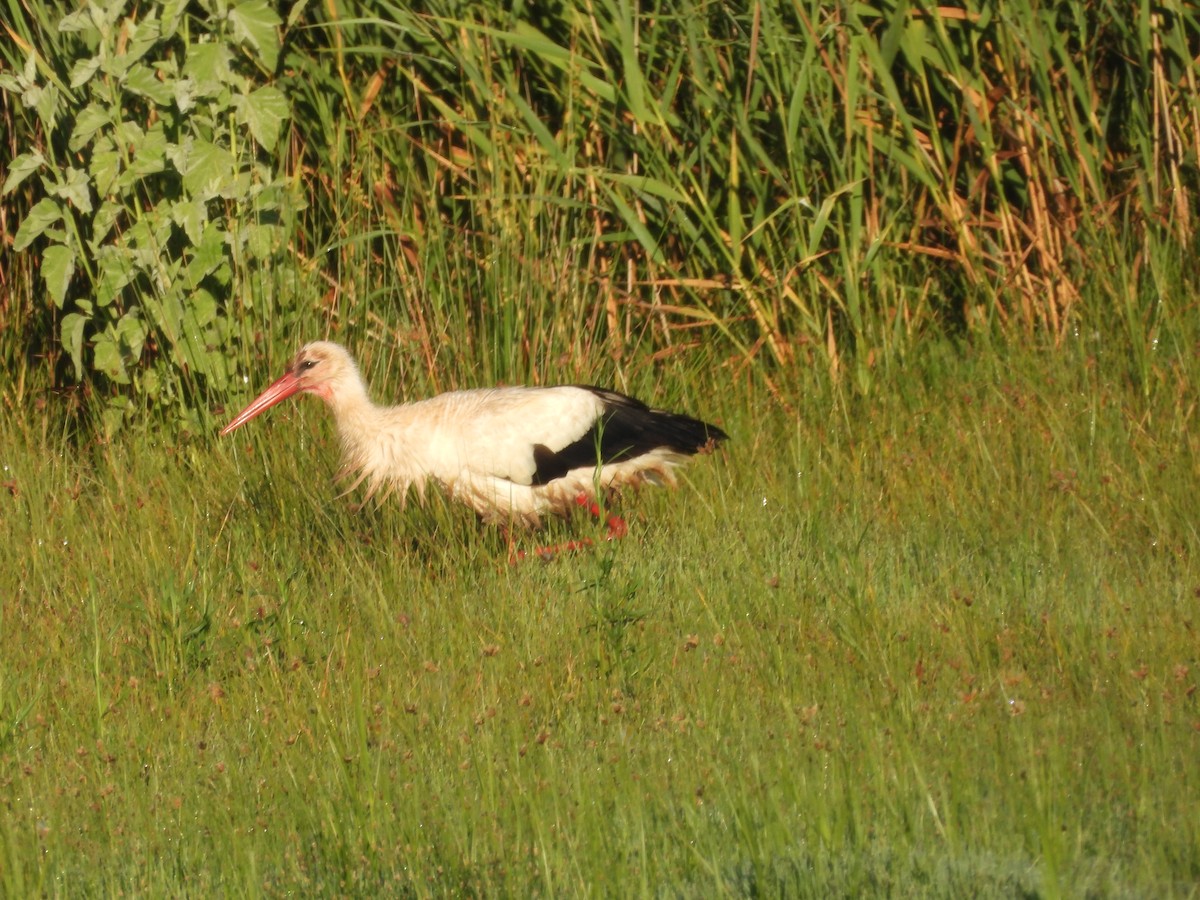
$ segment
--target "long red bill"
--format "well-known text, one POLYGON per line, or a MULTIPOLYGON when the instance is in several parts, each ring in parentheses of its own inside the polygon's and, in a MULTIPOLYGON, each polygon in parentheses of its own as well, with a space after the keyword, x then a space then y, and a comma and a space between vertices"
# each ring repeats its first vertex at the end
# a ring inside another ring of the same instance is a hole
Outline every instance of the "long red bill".
POLYGON ((267 409, 288 398, 300 390, 300 381, 293 373, 288 372, 275 381, 267 388, 243 410, 226 426, 220 431, 220 436, 224 436, 254 418, 267 409))

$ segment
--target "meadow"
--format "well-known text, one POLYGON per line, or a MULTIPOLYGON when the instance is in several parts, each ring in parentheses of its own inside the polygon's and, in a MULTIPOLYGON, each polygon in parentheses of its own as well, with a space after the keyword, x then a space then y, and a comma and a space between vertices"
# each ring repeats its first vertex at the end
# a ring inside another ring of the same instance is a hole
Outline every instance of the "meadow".
POLYGON ((1200 17, 1186 4, 1003 4, 623 2, 584 5, 295 2, 284 15, 262 0, 9 1, 0 10, 0 581, 0 895, 15 896, 1195 897, 1200 891, 1200 588, 1197 253, 1200 17), (512 539, 434 494, 425 506, 339 496, 337 442, 325 410, 310 397, 285 403, 224 439, 216 432, 312 338, 346 343, 381 403, 492 383, 598 382, 718 424, 731 440, 686 469, 678 491, 646 489, 617 499, 630 534, 612 543, 585 515, 512 539), (588 539, 591 546, 542 559, 536 546, 588 539))
MULTIPOLYGON (((446 504, 354 508, 330 484, 337 452, 319 403, 277 412, 230 440, 163 440, 152 432, 79 451, 46 415, 4 415, 3 659, 0 670, 3 885, 8 896, 136 893, 342 896, 393 892, 420 895, 1193 896, 1200 873, 1200 824, 1193 813, 1200 744, 1197 643, 1195 346, 1180 347, 1148 398, 1117 375, 1127 363, 1091 348, 998 358, 966 347, 931 351, 865 401, 814 377, 803 387, 795 416, 782 412, 751 379, 714 379, 706 400, 670 371, 653 387, 717 419, 733 436, 725 450, 692 466, 681 490, 625 497, 629 537, 551 560, 509 564, 503 537, 446 504)), ((584 519, 527 541, 600 532, 584 519)))

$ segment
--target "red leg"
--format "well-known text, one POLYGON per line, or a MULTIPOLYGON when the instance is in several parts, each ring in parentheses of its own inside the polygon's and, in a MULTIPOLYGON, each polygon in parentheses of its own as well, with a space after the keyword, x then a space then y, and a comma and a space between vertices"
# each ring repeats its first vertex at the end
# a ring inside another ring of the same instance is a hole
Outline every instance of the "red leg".
MULTIPOLYGON (((593 541, 589 537, 565 542, 561 544, 535 548, 531 553, 545 561, 554 560, 560 553, 578 551, 595 546, 593 541)), ((616 540, 627 535, 628 527, 624 519, 616 515, 609 515, 606 520, 606 541, 616 540)), ((598 503, 585 492, 580 492, 575 499, 576 505, 586 508, 593 518, 599 519, 601 511, 598 503)), ((510 538, 509 549, 509 563, 514 564, 529 557, 524 550, 517 550, 510 538)))
MULTIPOLYGON (((561 553, 579 551, 593 546, 593 541, 587 538, 572 540, 557 545, 537 547, 532 551, 532 555, 546 562, 552 561, 561 553)), ((529 557, 524 550, 510 550, 508 563, 513 564, 523 561, 529 557)))

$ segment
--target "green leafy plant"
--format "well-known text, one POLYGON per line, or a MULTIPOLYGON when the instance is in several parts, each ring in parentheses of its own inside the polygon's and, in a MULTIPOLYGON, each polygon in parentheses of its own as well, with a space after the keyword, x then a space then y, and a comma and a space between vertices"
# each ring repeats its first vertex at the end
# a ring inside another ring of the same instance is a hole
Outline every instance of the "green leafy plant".
POLYGON ((184 2, 177 0, 132 7, 124 0, 87 4, 56 22, 61 41, 53 61, 31 47, 21 72, 0 72, 0 85, 34 115, 40 140, 12 161, 1 193, 8 195, 36 176, 39 197, 22 220, 12 247, 38 252, 46 290, 58 311, 59 338, 79 380, 89 373, 113 388, 105 419, 110 432, 124 421, 135 397, 190 407, 198 389, 223 387, 234 369, 237 329, 251 327, 245 309, 270 303, 269 293, 254 276, 282 255, 296 196, 271 162, 290 112, 285 96, 270 83, 280 56, 280 20, 266 0, 184 2))

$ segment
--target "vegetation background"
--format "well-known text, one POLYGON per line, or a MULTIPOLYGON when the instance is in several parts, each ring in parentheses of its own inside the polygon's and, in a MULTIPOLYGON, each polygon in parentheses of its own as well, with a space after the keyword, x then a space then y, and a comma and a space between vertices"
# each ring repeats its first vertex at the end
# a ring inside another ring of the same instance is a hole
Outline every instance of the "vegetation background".
POLYGON ((8 893, 458 893, 1196 895, 1200 881, 1200 827, 1192 809, 1200 771, 1196 391, 1200 12, 1187 2, 837 3, 367 3, 170 0, 149 3, 4 1, 0 45, 0 486, 6 545, 0 552, 0 882, 8 893), (637 497, 634 534, 624 542, 542 566, 505 567, 503 541, 450 508, 350 510, 327 485, 335 451, 319 411, 279 413, 225 443, 214 432, 307 339, 337 339, 354 350, 380 398, 498 382, 602 381, 717 421, 733 435, 727 455, 698 464, 680 495, 637 497))

